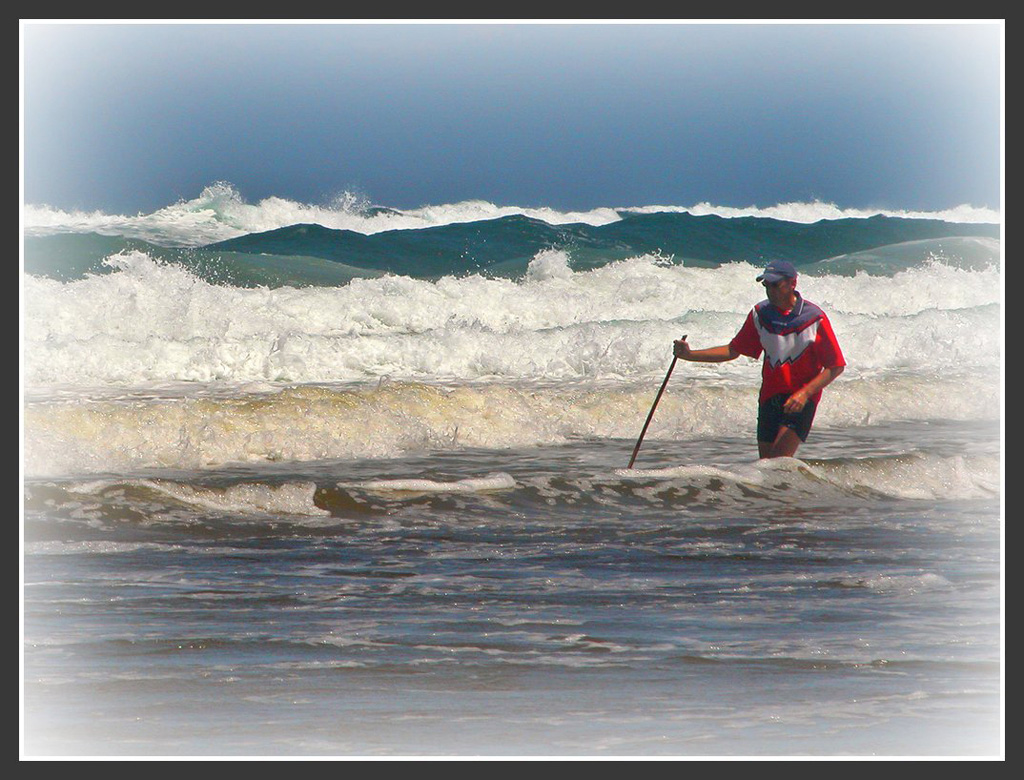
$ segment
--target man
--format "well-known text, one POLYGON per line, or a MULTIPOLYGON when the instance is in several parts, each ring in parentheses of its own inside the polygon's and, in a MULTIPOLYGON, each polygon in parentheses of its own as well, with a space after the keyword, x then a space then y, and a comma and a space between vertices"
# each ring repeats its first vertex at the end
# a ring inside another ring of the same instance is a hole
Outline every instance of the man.
POLYGON ((828 319, 819 307, 803 298, 797 290, 797 272, 790 262, 773 260, 756 279, 764 285, 768 298, 754 306, 738 334, 729 344, 694 351, 684 339, 675 341, 673 350, 676 357, 696 362, 724 362, 744 355, 757 359, 764 351, 757 429, 758 448, 760 458, 792 457, 809 433, 823 388, 842 373, 846 363, 828 319))

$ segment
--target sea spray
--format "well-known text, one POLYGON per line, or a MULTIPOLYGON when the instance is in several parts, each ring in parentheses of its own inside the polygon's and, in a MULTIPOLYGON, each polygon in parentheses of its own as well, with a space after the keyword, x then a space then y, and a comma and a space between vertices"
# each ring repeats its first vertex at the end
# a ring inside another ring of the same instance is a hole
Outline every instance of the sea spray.
MULTIPOLYGON (((312 462, 323 459, 390 458, 413 454, 481 448, 494 450, 562 444, 574 439, 633 440, 649 407, 653 391, 648 383, 614 384, 585 382, 508 384, 497 382, 455 385, 387 381, 379 386, 294 386, 248 394, 237 390, 232 397, 204 396, 194 391, 185 396, 151 389, 136 398, 34 401, 25 411, 25 471, 33 476, 156 468, 215 468, 234 463, 312 462)), ((852 380, 837 384, 823 401, 815 423, 818 432, 861 424, 926 423, 933 420, 993 422, 998 419, 999 390, 984 383, 966 398, 959 380, 895 376, 880 380, 852 380)), ((756 384, 707 382, 699 376, 680 376, 664 396, 648 435, 650 439, 685 441, 746 435, 752 441, 756 384)))
MULTIPOLYGON (((668 344, 684 331, 701 347, 729 341, 760 294, 752 280, 758 268, 741 262, 713 270, 664 265, 656 258, 635 258, 576 273, 563 253, 541 252, 522 281, 473 276, 432 281, 395 276, 356 280, 339 288, 237 288, 205 282, 177 265, 159 263, 138 252, 109 259, 116 272, 65 283, 28 276, 24 281, 25 378, 28 388, 75 384, 227 381, 326 382, 367 380, 384 376, 409 380, 522 381, 641 378, 662 370, 668 344)), ((851 374, 911 370, 942 375, 997 367, 1001 358, 999 333, 1000 271, 970 271, 928 263, 884 278, 865 275, 803 277, 802 293, 828 310, 850 363, 851 374)), ((703 377, 751 380, 751 363, 741 361, 725 366, 692 368, 703 377)))
POLYGON ((555 225, 579 223, 597 226, 618 222, 624 214, 674 213, 731 218, 755 217, 809 224, 822 220, 884 216, 906 219, 936 219, 959 224, 999 223, 1002 215, 996 210, 964 204, 939 211, 928 212, 896 209, 853 209, 822 201, 784 203, 771 206, 733 207, 704 202, 688 206, 668 205, 611 204, 586 210, 562 210, 554 208, 499 205, 481 199, 403 209, 373 205, 365 194, 344 191, 330 197, 322 205, 303 203, 275 195, 250 204, 232 183, 217 182, 206 187, 197 197, 183 200, 149 214, 119 215, 95 211, 67 211, 40 204, 26 204, 21 215, 28 235, 40 235, 57 232, 94 232, 152 238, 194 246, 249 233, 265 231, 300 223, 318 224, 329 228, 350 230, 367 235, 390 230, 422 228, 498 219, 509 216, 522 215, 555 225))

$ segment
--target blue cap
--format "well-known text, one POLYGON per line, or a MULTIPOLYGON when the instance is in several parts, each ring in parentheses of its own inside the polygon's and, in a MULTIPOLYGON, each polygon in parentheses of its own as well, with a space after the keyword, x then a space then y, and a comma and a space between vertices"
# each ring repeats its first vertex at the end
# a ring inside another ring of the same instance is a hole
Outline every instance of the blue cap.
POLYGON ((757 282, 765 281, 773 283, 785 278, 796 278, 797 272, 792 263, 780 260, 772 260, 766 267, 763 273, 756 278, 757 282))

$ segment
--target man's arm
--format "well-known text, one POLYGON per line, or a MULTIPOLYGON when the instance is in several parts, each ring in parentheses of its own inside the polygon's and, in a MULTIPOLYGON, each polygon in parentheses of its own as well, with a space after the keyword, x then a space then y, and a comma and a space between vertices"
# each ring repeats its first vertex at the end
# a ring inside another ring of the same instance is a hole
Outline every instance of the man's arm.
POLYGON ((737 358, 740 354, 729 344, 698 350, 692 350, 684 338, 674 341, 673 353, 676 357, 695 362, 725 362, 737 358))
POLYGON ((790 396, 785 403, 783 408, 786 413, 795 413, 801 411, 809 398, 829 384, 844 371, 845 367, 841 365, 824 369, 805 385, 790 396))

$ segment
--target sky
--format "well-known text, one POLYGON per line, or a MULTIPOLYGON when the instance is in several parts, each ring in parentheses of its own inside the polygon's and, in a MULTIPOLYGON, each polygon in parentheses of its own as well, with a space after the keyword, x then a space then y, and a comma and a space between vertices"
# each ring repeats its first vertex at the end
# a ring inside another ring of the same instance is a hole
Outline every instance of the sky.
POLYGON ((230 182, 248 203, 273 196, 324 206, 347 191, 382 206, 406 209, 478 199, 508 206, 578 209, 707 203, 738 208, 820 200, 846 208, 940 210, 964 204, 1001 210, 1003 25, 1000 19, 984 23, 553 23, 202 23, 169 22, 61 23, 21 20, 21 107, 23 203, 133 215, 194 198, 209 184, 230 182))

